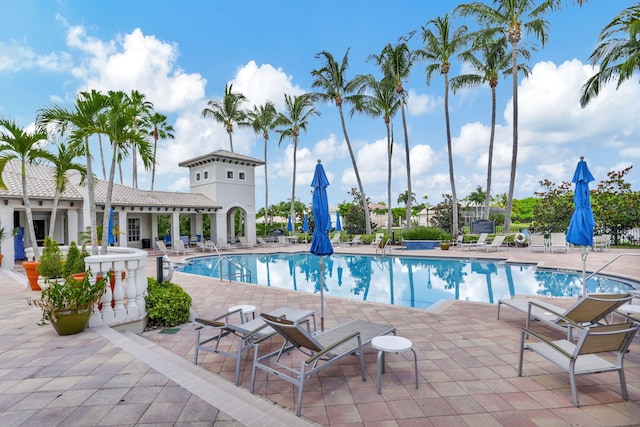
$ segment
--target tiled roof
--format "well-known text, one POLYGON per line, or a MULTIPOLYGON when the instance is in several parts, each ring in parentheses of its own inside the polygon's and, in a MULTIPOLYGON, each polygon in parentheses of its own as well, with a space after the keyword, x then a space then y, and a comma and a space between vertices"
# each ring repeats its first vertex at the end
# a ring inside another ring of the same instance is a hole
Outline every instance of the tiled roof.
POLYGON ((264 164, 264 161, 256 158, 242 155, 225 150, 218 150, 213 152, 190 159, 180 162, 178 166, 185 167, 189 167, 204 163, 209 163, 215 161, 217 161, 255 166, 259 166, 264 164))
MULTIPOLYGON (((198 193, 188 193, 157 191, 141 190, 113 183, 112 206, 160 207, 158 206, 179 207, 204 208, 219 209, 221 206, 205 195, 198 193)), ((94 188, 95 194, 96 204, 105 204, 108 182, 99 179, 94 188)))
MULTIPOLYGON (((39 164, 27 164, 27 191, 30 198, 47 199, 54 199, 55 195, 55 190, 54 169, 50 166, 39 164)), ((20 162, 15 160, 6 164, 2 176, 7 190, 0 189, 0 197, 17 197, 22 198, 23 194, 22 188, 21 171, 20 162)), ((61 196, 61 200, 82 200, 82 194, 70 183, 68 183, 63 194, 61 196)))

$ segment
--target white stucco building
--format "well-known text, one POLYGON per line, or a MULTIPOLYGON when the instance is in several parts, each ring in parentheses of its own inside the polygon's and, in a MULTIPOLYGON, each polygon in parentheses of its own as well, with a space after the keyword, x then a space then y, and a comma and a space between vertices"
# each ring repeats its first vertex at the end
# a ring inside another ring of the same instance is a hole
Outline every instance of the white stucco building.
MULTIPOLYGON (((180 238, 180 217, 189 216, 190 236, 203 235, 203 217, 209 214, 211 227, 211 238, 215 243, 219 237, 230 242, 241 236, 246 236, 250 242, 255 243, 255 168, 265 163, 261 160, 220 150, 181 162, 180 165, 189 169, 190 189, 189 193, 141 190, 117 184, 113 185, 112 206, 114 213, 114 221, 118 230, 116 246, 140 248, 153 247, 155 239, 161 239, 168 233, 173 241, 180 238), (170 216, 170 230, 158 230, 158 218, 163 215, 170 216)), ((69 183, 60 198, 56 216, 53 238, 63 245, 80 239, 80 235, 90 224, 87 186, 80 184, 79 174, 73 170, 69 175, 69 183)), ((44 165, 29 165, 27 176, 28 193, 33 214, 35 232, 39 246, 48 234, 55 193, 52 167, 44 165)), ((0 189, 0 224, 8 231, 20 226, 24 231, 23 246, 30 247, 30 240, 22 192, 20 164, 14 160, 6 165, 2 177, 7 189, 0 189)), ((4 256, 2 267, 13 268, 15 260, 22 259, 16 239, 7 238, 0 244, 0 251, 4 256)), ((97 220, 100 225, 104 214, 108 181, 96 180, 95 187, 97 220)))

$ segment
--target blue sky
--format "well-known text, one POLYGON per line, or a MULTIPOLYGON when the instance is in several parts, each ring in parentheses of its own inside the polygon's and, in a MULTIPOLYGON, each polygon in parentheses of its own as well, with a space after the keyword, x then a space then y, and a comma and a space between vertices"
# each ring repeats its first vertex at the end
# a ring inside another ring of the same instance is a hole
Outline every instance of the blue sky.
MULTIPOLYGON (((311 91, 311 71, 322 65, 315 55, 324 49, 340 59, 350 47, 349 77, 378 71, 366 58, 431 20, 452 11, 460 2, 409 0, 394 4, 378 0, 311 3, 287 0, 275 2, 169 1, 140 1, 2 0, 3 23, 0 27, 0 116, 12 118, 25 127, 32 124, 39 109, 56 104, 70 107, 78 90, 140 90, 176 128, 176 140, 160 141, 155 189, 188 192, 188 170, 177 167, 180 161, 219 149, 228 149, 228 138, 222 125, 200 116, 208 99, 221 98, 226 84, 231 83, 250 100, 247 107, 270 100, 282 108, 285 93, 296 94, 311 91)), ((588 61, 600 30, 620 11, 637 2, 628 0, 590 0, 581 8, 567 1, 563 10, 547 17, 550 24, 548 45, 534 52, 530 64, 533 74, 519 82, 520 138, 515 198, 526 198, 540 189, 539 180, 570 181, 578 158, 584 155, 597 182, 606 178, 606 172, 635 164, 640 156, 639 135, 640 87, 635 78, 618 89, 609 86, 586 110, 579 107, 579 89, 594 72, 588 61)), ((410 93, 407 118, 411 151, 412 188, 418 202, 437 203, 450 188, 445 137, 442 77, 434 76, 429 87, 425 85, 424 64, 418 63, 405 87, 410 93)), ((332 205, 351 200, 347 192, 357 185, 335 107, 327 104, 317 106, 322 115, 311 120, 307 134, 301 135, 297 158, 296 197, 305 203, 311 203, 310 183, 317 158, 322 160, 330 181, 329 200, 332 205)), ((490 89, 482 87, 450 95, 450 104, 457 197, 464 198, 479 185, 485 189, 490 118, 490 89)), ((347 126, 367 195, 375 202, 386 201, 386 138, 383 120, 357 116, 347 119, 347 126)), ((492 194, 507 192, 511 153, 511 79, 499 82, 492 194)), ((272 134, 268 151, 270 203, 287 200, 291 193, 292 147, 287 139, 278 147, 279 134, 272 134)), ((392 201, 407 189, 402 129, 399 114, 394 120, 396 146, 393 161, 392 201)), ((234 151, 263 159, 263 140, 247 130, 234 130, 234 151)), ((256 205, 264 205, 264 168, 257 169, 256 205)), ((139 189, 150 188, 150 173, 138 172, 139 189)), ((638 190, 638 170, 633 169, 627 180, 638 190)), ((455 62, 449 76, 460 74, 463 65, 455 62)), ((131 181, 130 166, 125 163, 125 184, 131 181)), ((420 38, 413 37, 411 48, 421 48, 420 38)), ((534 39, 526 37, 526 47, 533 48, 534 39)))

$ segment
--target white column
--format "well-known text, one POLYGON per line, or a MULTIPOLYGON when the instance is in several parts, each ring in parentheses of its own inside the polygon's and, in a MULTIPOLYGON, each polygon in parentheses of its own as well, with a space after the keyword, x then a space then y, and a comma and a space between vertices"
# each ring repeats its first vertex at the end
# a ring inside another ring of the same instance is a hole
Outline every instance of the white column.
POLYGON ((67 222, 69 243, 74 240, 77 244, 79 239, 78 216, 78 209, 69 209, 67 212, 67 222))
POLYGON ((180 231, 179 216, 179 212, 174 210, 171 217, 171 230, 172 242, 174 242, 180 238, 180 231))
POLYGON ((127 221, 127 214, 125 210, 121 210, 116 212, 118 219, 118 226, 120 233, 117 237, 118 241, 118 246, 123 247, 128 247, 128 237, 127 232, 128 234, 127 221))
POLYGON ((0 225, 4 227, 5 233, 4 239, 1 243, 0 252, 3 256, 1 268, 13 269, 15 265, 15 261, 14 240, 11 236, 13 229, 13 207, 3 205, 0 209, 0 225))

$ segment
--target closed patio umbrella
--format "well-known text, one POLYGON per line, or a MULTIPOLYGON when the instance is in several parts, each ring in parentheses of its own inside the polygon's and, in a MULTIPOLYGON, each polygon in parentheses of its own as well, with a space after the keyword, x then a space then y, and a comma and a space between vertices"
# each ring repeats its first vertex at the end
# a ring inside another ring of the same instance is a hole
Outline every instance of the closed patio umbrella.
POLYGON ((307 243, 307 235, 309 231, 309 227, 308 214, 305 213, 304 216, 303 220, 303 224, 302 229, 305 234, 305 243, 307 243))
POLYGON ((337 231, 342 231, 341 220, 340 213, 338 212, 336 212, 336 227, 335 227, 337 231))
POLYGON ((326 190, 329 183, 320 160, 318 160, 311 185, 313 188, 312 209, 315 222, 315 226, 312 237, 310 251, 311 253, 320 257, 319 264, 319 268, 320 272, 319 276, 320 284, 321 308, 320 312, 321 322, 321 331, 324 331, 324 268, 323 256, 330 255, 334 252, 327 231, 327 225, 330 221, 329 207, 326 190))
POLYGON ((290 233, 292 233, 293 229, 293 227, 291 215, 289 215, 288 218, 288 223, 287 228, 290 233))
POLYGON ((576 168, 572 181, 575 185, 574 194, 574 212, 571 219, 567 233, 567 241, 577 246, 581 246, 583 296, 587 294, 586 283, 586 260, 588 252, 588 247, 593 246, 593 234, 595 223, 590 200, 589 182, 594 180, 583 157, 581 156, 576 168))
POLYGON ((110 210, 109 222, 108 227, 109 227, 108 232, 108 244, 111 245, 115 244, 116 241, 115 236, 113 232, 114 224, 114 211, 112 207, 110 210))

